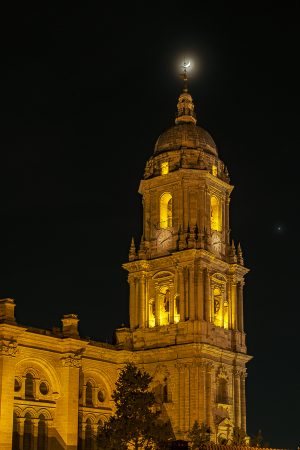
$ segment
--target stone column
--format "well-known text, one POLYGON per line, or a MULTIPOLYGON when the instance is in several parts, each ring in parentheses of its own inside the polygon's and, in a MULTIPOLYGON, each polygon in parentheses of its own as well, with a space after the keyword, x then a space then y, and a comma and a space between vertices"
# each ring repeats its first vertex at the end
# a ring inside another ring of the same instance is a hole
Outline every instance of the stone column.
MULTIPOLYGON (((0 431, 0 446, 1 450, 11 450, 12 444, 13 422, 14 389, 15 370, 16 360, 15 355, 16 357, 18 351, 16 342, 8 339, 0 339, 0 431)), ((7 327, 9 325, 2 324, 7 327)), ((11 333, 13 335, 13 329, 11 333)))
POLYGON ((184 417, 185 413, 184 409, 185 391, 184 389, 185 387, 184 377, 185 373, 185 368, 184 364, 180 363, 177 364, 178 374, 178 427, 179 431, 184 431, 184 417))
POLYGON ((229 195, 226 196, 225 215, 225 241, 228 246, 230 243, 230 236, 229 219, 229 211, 230 199, 229 195))
POLYGON ((18 418, 18 424, 19 442, 19 448, 22 449, 23 449, 23 445, 24 431, 24 425, 25 419, 23 416, 22 418, 18 418))
POLYGON ((188 315, 190 320, 195 320, 195 272, 194 267, 190 267, 189 270, 189 293, 188 291, 189 297, 189 313, 188 315))
POLYGON ((178 267, 179 286, 180 305, 180 322, 185 321, 185 300, 184 293, 185 295, 184 284, 183 269, 181 266, 179 269, 178 267))
POLYGON ((39 420, 38 418, 34 418, 32 419, 33 427, 33 449, 31 450, 37 450, 38 438, 38 424, 39 420))
POLYGON ((185 365, 184 374, 184 412, 183 410, 184 418, 184 431, 188 431, 189 429, 190 423, 189 418, 190 420, 190 369, 189 365, 185 365))
POLYGON ((210 281, 210 277, 209 272, 207 268, 205 268, 205 281, 204 285, 205 293, 204 297, 205 305, 204 303, 205 319, 208 322, 212 321, 211 320, 211 294, 210 281))
POLYGON ((208 363, 206 367, 206 424, 210 427, 212 428, 213 424, 212 417, 212 372, 213 367, 211 363, 208 363))
POLYGON ((144 327, 145 325, 145 275, 143 274, 140 279, 140 283, 139 302, 139 327, 144 327))
POLYGON ((184 228, 183 231, 185 232, 188 226, 189 220, 189 210, 188 193, 188 189, 185 187, 183 190, 183 202, 184 202, 182 206, 183 208, 183 216, 184 214, 183 220, 183 224, 184 228))
POLYGON ((128 275, 128 280, 130 288, 129 310, 130 320, 130 328, 134 328, 137 326, 136 313, 135 315, 136 291, 136 280, 132 275, 128 275))
POLYGON ((244 282, 242 281, 240 281, 237 286, 237 301, 238 309, 237 307, 238 323, 238 329, 240 332, 244 332, 244 321, 243 302, 243 290, 244 282))
POLYGON ((203 320, 204 316, 204 277, 203 270, 202 268, 198 268, 197 276, 197 291, 196 289, 197 295, 197 314, 196 318, 199 320, 203 320))
POLYGON ((231 317, 232 329, 236 330, 237 328, 237 287, 236 280, 233 278, 232 277, 231 284, 231 317))
POLYGON ((199 379, 198 400, 198 409, 199 407, 198 422, 199 424, 204 423, 206 423, 207 418, 206 415, 207 408, 206 407, 206 363, 202 362, 201 362, 198 367, 199 379))
POLYGON ((241 421, 240 406, 241 402, 240 391, 240 370, 238 369, 234 369, 233 373, 234 379, 234 414, 235 418, 234 423, 235 421, 235 426, 240 427, 241 425, 241 421))
POLYGON ((246 433, 246 395, 245 384, 247 375, 244 371, 241 375, 241 381, 240 379, 241 386, 240 384, 241 403, 241 426, 242 430, 246 433))
POLYGON ((176 285, 174 281, 174 288, 171 288, 170 290, 171 294, 170 296, 169 313, 169 321, 172 325, 174 322, 174 314, 175 304, 174 300, 176 293, 176 285))
POLYGON ((190 428, 191 428, 196 420, 198 420, 199 403, 198 402, 199 398, 198 397, 199 388, 198 371, 198 364, 197 360, 192 362, 192 364, 190 368, 190 428))
POLYGON ((60 445, 62 450, 77 450, 78 440, 78 403, 79 381, 79 369, 81 366, 81 356, 77 355, 73 352, 70 352, 61 358, 61 375, 62 385, 61 387, 63 395, 61 395, 57 401, 56 414, 54 425, 60 438, 60 445))
POLYGON ((199 217, 199 222, 198 220, 199 228, 200 232, 203 233, 205 226, 205 193, 204 186, 202 186, 199 193, 200 195, 200 199, 199 206, 200 204, 199 217))
POLYGON ((186 266, 183 270, 183 276, 184 284, 183 282, 184 288, 184 292, 185 306, 185 310, 184 314, 185 320, 188 320, 189 316, 189 275, 189 271, 187 267, 186 266))

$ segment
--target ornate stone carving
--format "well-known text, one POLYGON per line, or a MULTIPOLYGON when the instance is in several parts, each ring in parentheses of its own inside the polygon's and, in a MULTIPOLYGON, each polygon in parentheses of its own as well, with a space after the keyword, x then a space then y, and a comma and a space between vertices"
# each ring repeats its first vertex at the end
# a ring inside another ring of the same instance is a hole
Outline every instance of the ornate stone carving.
POLYGON ((64 367, 73 367, 77 368, 81 367, 81 365, 82 355, 85 349, 80 349, 70 354, 69 354, 61 358, 61 362, 64 367))
POLYGON ((228 378, 228 374, 226 369, 224 365, 222 363, 218 369, 217 374, 218 379, 219 378, 223 378, 227 380, 228 378))
POLYGON ((211 373, 213 371, 214 367, 214 363, 210 362, 207 362, 206 365, 206 369, 208 373, 211 373))
POLYGON ((235 377, 239 377, 241 376, 243 372, 241 368, 234 368, 233 371, 233 376, 235 377))
POLYGON ((4 340, 0 341, 0 355, 10 356, 13 357, 17 356, 17 355, 19 351, 17 342, 12 339, 10 340, 4 340))

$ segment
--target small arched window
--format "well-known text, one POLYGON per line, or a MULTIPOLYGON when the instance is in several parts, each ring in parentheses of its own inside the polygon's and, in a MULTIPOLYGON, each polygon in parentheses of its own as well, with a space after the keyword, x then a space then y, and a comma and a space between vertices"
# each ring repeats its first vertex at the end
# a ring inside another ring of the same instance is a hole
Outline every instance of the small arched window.
POLYGON ((27 373, 25 379, 25 398, 28 399, 33 399, 34 397, 34 378, 32 374, 31 373, 27 373))
POLYGON ((30 450, 32 449, 33 439, 33 427, 31 415, 28 413, 26 413, 25 416, 24 426, 23 443, 23 450, 30 450))
POLYGON ((220 203, 219 199, 215 196, 211 196, 211 230, 216 231, 222 231, 222 227, 221 212, 220 203))
POLYGON ((47 433, 46 432, 46 423, 45 416, 42 414, 39 416, 38 429, 37 449, 38 450, 46 450, 47 433))
POLYGON ((91 382, 87 382, 86 385, 86 406, 93 406, 93 388, 91 382))
POLYGON ((160 199, 160 228, 164 228, 162 229, 168 228, 173 226, 173 202, 172 195, 169 193, 163 193, 160 199))
POLYGON ((85 437, 85 450, 92 450, 93 441, 92 430, 91 420, 89 419, 86 420, 85 437))

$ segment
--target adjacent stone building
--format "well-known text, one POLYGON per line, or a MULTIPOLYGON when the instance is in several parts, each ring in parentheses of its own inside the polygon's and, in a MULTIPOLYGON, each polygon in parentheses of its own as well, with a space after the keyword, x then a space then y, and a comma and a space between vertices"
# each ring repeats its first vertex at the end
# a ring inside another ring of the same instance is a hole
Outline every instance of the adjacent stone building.
POLYGON ((222 437, 228 437, 233 425, 246 430, 245 366, 250 358, 247 354, 243 321, 243 295, 244 277, 249 270, 245 268, 240 246, 236 249, 230 238, 229 212, 230 196, 232 190, 226 165, 219 159, 217 147, 209 133, 197 125, 192 98, 188 91, 185 73, 183 93, 179 96, 175 125, 161 134, 156 143, 154 153, 148 160, 139 191, 143 198, 143 229, 139 247, 132 241, 128 262, 123 265, 127 271, 130 288, 130 327, 116 330, 116 345, 111 345, 82 339, 78 333, 78 317, 72 314, 63 316, 62 328, 50 331, 20 326, 15 321, 13 299, 0 300, 0 450, 97 450, 96 432, 113 411, 111 396, 120 369, 130 360, 153 375, 153 389, 163 416, 170 419, 177 439, 184 439, 195 421, 204 422, 211 427, 215 443, 222 437))

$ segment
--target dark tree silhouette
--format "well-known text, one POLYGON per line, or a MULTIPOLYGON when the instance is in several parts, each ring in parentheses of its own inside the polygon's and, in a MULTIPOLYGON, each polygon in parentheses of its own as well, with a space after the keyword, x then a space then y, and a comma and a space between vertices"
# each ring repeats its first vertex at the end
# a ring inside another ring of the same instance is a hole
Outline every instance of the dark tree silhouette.
POLYGON ((149 374, 139 369, 133 363, 128 363, 120 373, 115 389, 112 395, 116 408, 115 415, 111 417, 107 423, 100 429, 98 437, 98 445, 105 450, 125 450, 129 448, 149 450, 161 447, 162 449, 164 444, 171 436, 171 431, 170 424, 162 423, 159 419, 160 412, 155 409, 155 399, 154 395, 149 389, 152 378, 149 374))

